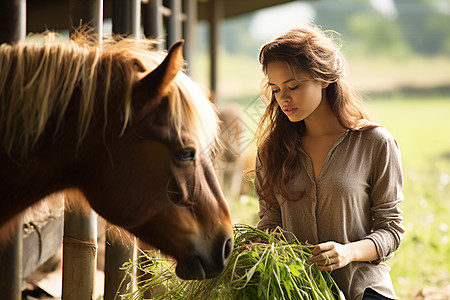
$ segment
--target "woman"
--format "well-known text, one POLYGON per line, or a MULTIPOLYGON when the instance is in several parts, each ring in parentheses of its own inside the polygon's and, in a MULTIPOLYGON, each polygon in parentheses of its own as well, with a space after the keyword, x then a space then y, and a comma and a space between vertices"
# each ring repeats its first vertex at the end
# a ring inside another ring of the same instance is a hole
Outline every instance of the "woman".
POLYGON ((315 26, 310 25, 299 29, 294 29, 262 46, 259 57, 265 77, 263 89, 268 105, 258 127, 258 153, 255 174, 255 187, 260 206, 258 227, 262 229, 272 229, 278 226, 295 234, 299 240, 315 245, 310 263, 316 263, 319 268, 330 272, 347 299, 396 299, 389 273, 390 269, 384 262, 393 256, 394 251, 399 247, 404 229, 399 205, 403 199, 402 190, 403 182, 399 148, 391 134, 380 125, 368 121, 361 103, 344 79, 344 61, 339 49, 327 35, 315 26))

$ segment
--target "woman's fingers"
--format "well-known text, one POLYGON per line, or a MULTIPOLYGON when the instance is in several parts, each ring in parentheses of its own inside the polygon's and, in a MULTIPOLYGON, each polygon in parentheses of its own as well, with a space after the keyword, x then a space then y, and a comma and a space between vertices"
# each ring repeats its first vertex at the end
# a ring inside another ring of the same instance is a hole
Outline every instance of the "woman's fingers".
POLYGON ((315 255, 316 255, 322 252, 327 251, 334 249, 335 246, 334 243, 330 242, 326 242, 328 243, 324 243, 316 245, 312 250, 312 254, 315 255))
POLYGON ((335 257, 335 251, 333 251, 334 247, 331 245, 326 245, 327 243, 325 244, 320 244, 315 247, 312 251, 313 257, 309 258, 308 261, 310 263, 324 261, 328 264, 330 260, 334 255, 335 257))
POLYGON ((325 252, 318 255, 312 257, 308 259, 308 263, 313 264, 311 263, 316 263, 319 265, 326 265, 332 263, 333 263, 333 257, 326 252, 325 252))
POLYGON ((313 264, 311 263, 316 263, 318 268, 325 271, 332 271, 338 268, 338 264, 339 260, 336 256, 335 246, 333 242, 326 242, 328 243, 317 244, 312 250, 313 256, 308 259, 308 263, 313 264))
POLYGON ((350 244, 345 244, 345 245, 334 242, 329 242, 316 245, 311 251, 313 255, 312 257, 308 259, 308 263, 317 263, 317 267, 322 270, 331 271, 342 268, 349 264, 352 260, 351 248, 347 247, 350 244))
POLYGON ((330 258, 327 259, 318 261, 317 264, 316 263, 318 269, 325 271, 331 271, 335 270, 339 268, 339 266, 336 259, 330 258))

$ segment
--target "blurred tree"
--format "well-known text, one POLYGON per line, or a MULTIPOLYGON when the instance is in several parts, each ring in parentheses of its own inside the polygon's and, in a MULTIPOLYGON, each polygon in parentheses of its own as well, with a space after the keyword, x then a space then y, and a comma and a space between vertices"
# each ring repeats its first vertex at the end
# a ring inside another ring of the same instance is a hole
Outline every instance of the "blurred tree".
MULTIPOLYGON (((390 55, 396 58, 402 58, 413 52, 423 55, 450 55, 450 0, 392 0, 396 10, 396 15, 384 15, 374 8, 373 1, 379 0, 318 0, 308 2, 315 10, 314 22, 324 29, 334 30, 341 34, 338 38, 345 44, 351 41, 351 48, 344 49, 346 53, 353 55, 359 54, 378 55, 390 55)), ((254 14, 247 14, 242 16, 227 19, 222 23, 221 30, 224 50, 232 54, 237 53, 255 57, 262 43, 250 35, 249 28, 254 14)), ((200 25, 199 51, 204 51, 208 43, 204 36, 208 29, 200 25)), ((277 20, 267 20, 268 24, 277 20)))
POLYGON ((316 16, 314 22, 319 25, 324 29, 331 29, 341 34, 344 41, 348 39, 350 36, 347 19, 355 14, 362 13, 367 13, 373 11, 369 0, 342 0, 340 1, 321 0, 317 1, 312 1, 311 4, 314 8, 316 12, 316 16))
POLYGON ((450 34, 450 0, 394 0, 395 5, 398 13, 398 22, 406 40, 416 52, 426 55, 449 54, 450 34))
POLYGON ((338 1, 322 0, 311 2, 316 12, 315 23, 320 25, 325 29, 332 29, 342 34, 342 41, 352 41, 352 49, 346 49, 346 52, 357 53, 374 55, 383 54, 391 54, 395 57, 403 57, 407 54, 413 52, 423 55, 450 55, 450 0, 392 0, 396 10, 396 16, 386 16, 375 10, 370 0, 344 0, 338 1))
POLYGON ((254 14, 247 14, 237 17, 230 18, 224 21, 222 28, 222 36, 224 43, 224 47, 227 52, 231 54, 236 54, 236 53, 248 55, 256 58, 259 48, 258 42, 250 35, 249 28, 253 15, 254 14))
POLYGON ((354 48, 353 50, 349 49, 346 53, 351 52, 352 56, 358 54, 374 56, 380 55, 389 56, 399 59, 406 57, 411 53, 410 47, 406 44, 401 31, 398 25, 394 20, 386 18, 380 14, 375 12, 370 12, 366 13, 355 13, 347 18, 348 34, 354 48))
POLYGON ((429 30, 432 35, 433 39, 431 42, 435 43, 435 53, 450 56, 450 14, 437 14, 427 20, 427 26, 429 30))

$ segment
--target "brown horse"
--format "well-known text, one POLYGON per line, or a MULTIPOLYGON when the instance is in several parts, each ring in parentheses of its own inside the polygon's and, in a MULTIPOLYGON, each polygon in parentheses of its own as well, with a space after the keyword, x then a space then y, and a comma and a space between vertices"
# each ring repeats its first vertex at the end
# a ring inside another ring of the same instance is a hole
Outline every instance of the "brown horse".
POLYGON ((0 232, 4 237, 7 230, 21 212, 51 193, 74 188, 82 192, 91 207, 106 220, 127 230, 142 240, 176 259, 178 277, 186 279, 200 279, 214 277, 221 272, 232 248, 232 227, 228 208, 210 162, 210 156, 217 138, 218 120, 214 109, 200 88, 183 73, 182 42, 175 44, 167 54, 153 50, 154 41, 112 38, 106 41, 99 47, 83 33, 69 41, 61 42, 48 33, 42 46, 21 41, 14 45, 0 44, 0 232))

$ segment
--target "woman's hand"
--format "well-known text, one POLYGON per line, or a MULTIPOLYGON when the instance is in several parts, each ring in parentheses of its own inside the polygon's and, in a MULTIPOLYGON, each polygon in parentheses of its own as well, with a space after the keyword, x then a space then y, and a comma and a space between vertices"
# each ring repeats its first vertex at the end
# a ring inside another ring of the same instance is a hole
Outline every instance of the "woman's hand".
POLYGON ((308 259, 308 264, 317 263, 317 267, 322 270, 327 271, 332 271, 344 267, 353 261, 353 255, 351 251, 348 246, 349 244, 345 245, 334 242, 327 242, 316 245, 312 250, 313 257, 308 259))
POLYGON ((332 271, 344 267, 353 261, 375 261, 380 257, 372 240, 368 239, 364 239, 359 241, 346 244, 342 244, 330 241, 331 242, 322 243, 315 246, 312 250, 313 257, 308 259, 308 263, 317 263, 318 268, 325 271, 332 271))

